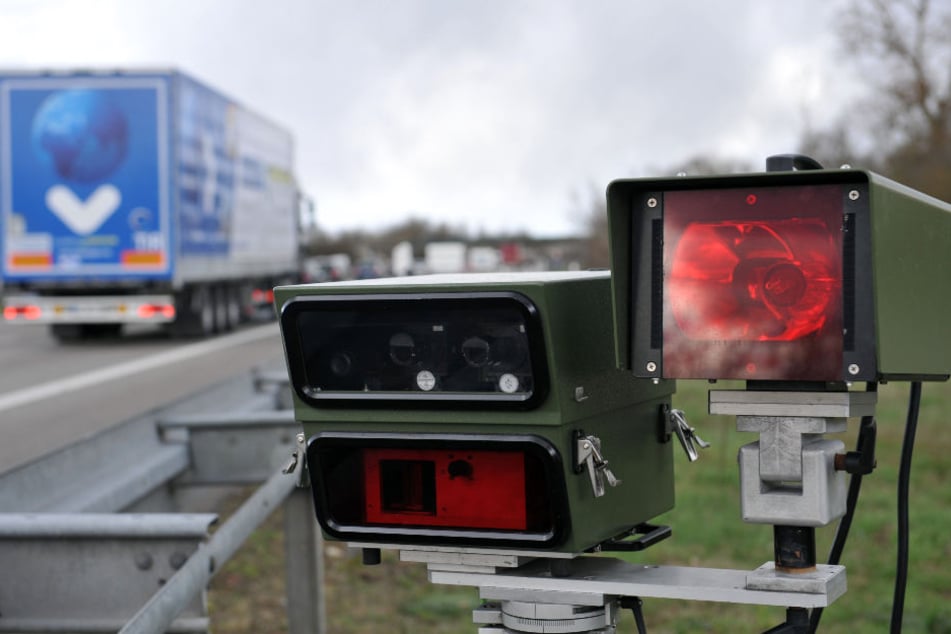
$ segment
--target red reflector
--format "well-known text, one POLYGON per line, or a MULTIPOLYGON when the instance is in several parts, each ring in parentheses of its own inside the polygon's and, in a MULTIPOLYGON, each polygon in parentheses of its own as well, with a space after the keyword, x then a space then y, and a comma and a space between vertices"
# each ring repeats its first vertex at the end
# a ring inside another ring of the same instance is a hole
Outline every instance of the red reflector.
POLYGON ((842 353, 842 188, 835 186, 759 188, 754 192, 738 189, 676 191, 664 194, 664 308, 663 351, 664 375, 671 378, 722 378, 780 380, 838 380, 842 353))
POLYGON ((363 454, 366 522, 370 524, 451 527, 471 529, 527 530, 525 461, 524 453, 508 451, 451 451, 431 449, 364 449, 363 454))

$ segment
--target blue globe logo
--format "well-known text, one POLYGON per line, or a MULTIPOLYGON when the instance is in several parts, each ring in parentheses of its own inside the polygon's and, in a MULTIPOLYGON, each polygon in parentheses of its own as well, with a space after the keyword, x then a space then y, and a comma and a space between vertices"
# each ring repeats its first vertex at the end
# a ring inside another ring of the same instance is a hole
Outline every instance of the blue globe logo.
POLYGON ((32 140, 37 152, 42 156, 50 158, 58 175, 64 179, 81 183, 90 183, 102 180, 112 173, 124 160, 128 146, 128 123, 125 116, 105 91, 81 90, 70 90, 53 94, 44 101, 34 117, 32 132, 32 140))

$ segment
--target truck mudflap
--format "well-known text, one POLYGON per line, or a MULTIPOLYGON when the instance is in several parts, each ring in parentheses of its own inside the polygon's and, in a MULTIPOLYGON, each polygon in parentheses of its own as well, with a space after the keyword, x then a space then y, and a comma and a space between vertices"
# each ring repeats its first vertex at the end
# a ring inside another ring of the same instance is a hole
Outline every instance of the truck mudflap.
POLYGON ((174 296, 168 295, 90 296, 42 296, 24 295, 20 296, 9 296, 4 299, 3 315, 5 323, 36 324, 96 324, 137 323, 165 323, 174 321, 176 313, 174 296))

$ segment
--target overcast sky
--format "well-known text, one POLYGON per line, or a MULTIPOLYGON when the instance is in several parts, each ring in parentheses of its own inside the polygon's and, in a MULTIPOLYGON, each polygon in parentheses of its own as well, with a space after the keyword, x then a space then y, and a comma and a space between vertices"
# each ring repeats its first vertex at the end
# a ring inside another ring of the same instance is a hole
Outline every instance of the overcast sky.
POLYGON ((743 160, 759 169, 768 154, 794 151, 802 128, 835 119, 856 90, 852 71, 844 64, 833 27, 842 0, 599 1, 399 0, 0 0, 0 68, 174 67, 195 76, 294 132, 298 180, 317 203, 319 226, 330 231, 391 226, 412 215, 478 231, 527 231, 543 237, 579 231, 586 204, 614 178, 653 175, 699 154, 743 160))

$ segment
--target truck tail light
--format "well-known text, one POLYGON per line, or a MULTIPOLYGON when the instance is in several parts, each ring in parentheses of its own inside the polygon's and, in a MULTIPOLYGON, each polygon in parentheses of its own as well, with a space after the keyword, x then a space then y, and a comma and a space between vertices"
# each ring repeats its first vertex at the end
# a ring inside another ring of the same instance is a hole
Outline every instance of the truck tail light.
POLYGON ((41 317, 42 311, 40 307, 35 305, 25 305, 21 306, 5 306, 3 313, 6 320, 10 321, 18 319, 35 320, 41 317))
POLYGON ((273 289, 260 289, 256 288, 252 290, 251 297, 251 301, 256 304, 269 304, 273 303, 273 289))
POLYGON ((545 439, 527 436, 362 434, 318 434, 309 444, 308 461, 314 480, 313 491, 318 518, 326 531, 339 539, 354 541, 366 540, 432 544, 434 539, 440 543, 548 548, 556 546, 567 534, 566 494, 559 455, 545 439))
POLYGON ((138 307, 137 314, 141 319, 152 319, 158 317, 171 320, 175 318, 175 306, 168 304, 143 304, 138 307))

